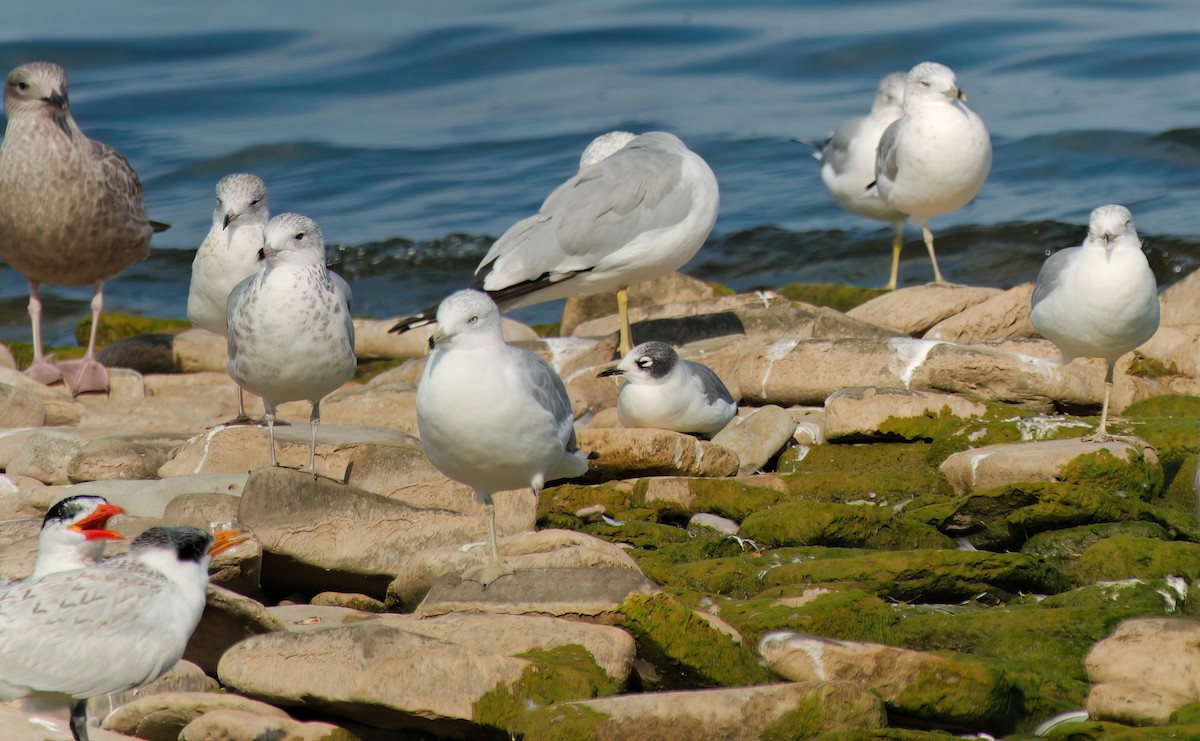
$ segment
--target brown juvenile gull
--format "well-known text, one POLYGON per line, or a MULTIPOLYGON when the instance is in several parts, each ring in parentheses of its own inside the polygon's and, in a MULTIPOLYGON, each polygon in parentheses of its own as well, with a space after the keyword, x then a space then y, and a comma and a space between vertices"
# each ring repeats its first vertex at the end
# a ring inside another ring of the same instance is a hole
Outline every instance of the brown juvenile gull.
POLYGON ((498 554, 492 493, 529 487, 536 496, 547 481, 583 475, 588 470, 585 458, 577 451, 571 404, 562 380, 536 353, 504 343, 498 307, 486 293, 470 289, 453 293, 442 302, 437 312, 438 328, 430 339, 431 350, 417 389, 416 408, 422 450, 437 469, 450 478, 472 487, 486 510, 491 557, 487 562, 467 570, 460 578, 480 582, 484 587, 513 570, 498 554))
POLYGON ((326 269, 324 240, 315 220, 298 214, 287 213, 271 218, 266 227, 258 271, 238 284, 228 296, 228 372, 241 387, 263 398, 270 441, 272 466, 277 464, 273 431, 277 404, 303 399, 312 402, 310 452, 307 470, 313 472, 320 400, 352 378, 356 370, 350 288, 341 277, 326 269))
MULTIPOLYGON (((210 229, 193 260, 187 308, 189 320, 192 324, 227 337, 228 297, 233 288, 244 279, 258 271, 260 251, 264 245, 264 231, 269 218, 266 184, 256 174, 234 173, 221 178, 216 185, 216 201, 210 229)), ((238 416, 229 424, 244 424, 251 421, 245 411, 244 390, 239 385, 238 416)))
POLYGON ((8 122, 0 152, 0 257, 26 277, 29 285, 34 361, 26 373, 43 384, 65 377, 74 394, 108 388, 108 373, 95 358, 95 342, 103 300, 103 283, 134 262, 147 258, 151 234, 168 226, 148 220, 140 182, 127 160, 111 147, 87 138, 71 116, 65 70, 51 63, 35 62, 16 67, 7 77, 3 96, 8 122), (95 285, 95 294, 91 303, 92 323, 88 348, 82 360, 61 363, 61 370, 43 356, 38 287, 43 283, 68 286, 95 285))
MULTIPOLYGON (((649 132, 636 136, 626 132, 612 132, 599 137, 585 150, 579 171, 550 194, 537 213, 514 224, 493 245, 476 270, 476 288, 487 293, 504 311, 559 298, 616 291, 620 324, 620 351, 623 356, 632 348, 627 309, 627 286, 677 271, 697 253, 713 228, 719 207, 718 181, 707 163, 670 132, 649 132)), ((432 321, 438 307, 432 306, 399 321, 391 330, 399 333, 432 321)))

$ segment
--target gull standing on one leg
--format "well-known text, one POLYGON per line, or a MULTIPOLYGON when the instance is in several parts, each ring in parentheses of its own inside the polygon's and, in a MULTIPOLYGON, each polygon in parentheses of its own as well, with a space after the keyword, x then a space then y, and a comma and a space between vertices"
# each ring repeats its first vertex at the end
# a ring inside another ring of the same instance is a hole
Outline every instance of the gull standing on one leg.
MULTIPOLYGON (((476 270, 476 288, 487 293, 505 311, 559 298, 616 291, 620 321, 620 351, 623 356, 632 348, 628 316, 627 286, 677 271, 697 253, 712 230, 720 204, 716 177, 705 161, 669 132, 650 132, 637 136, 624 132, 612 132, 597 139, 585 150, 578 173, 554 190, 536 214, 514 224, 493 245, 476 270)), ((402 332, 431 321, 438 307, 433 306, 399 321, 391 331, 402 332)))
POLYGON ((939 63, 925 62, 912 68, 907 77, 904 94, 903 115, 885 130, 879 144, 875 168, 875 182, 867 192, 868 197, 877 194, 888 205, 920 223, 925 243, 933 265, 935 284, 947 285, 938 268, 929 220, 962 207, 975 197, 991 169, 991 147, 989 134, 980 117, 967 107, 965 94, 958 88, 955 73, 939 63))
POLYGON ((1081 245, 1061 250, 1048 257, 1039 273, 1032 298, 1031 320, 1036 330, 1060 348, 1065 364, 1077 357, 1100 357, 1106 361, 1105 389, 1099 426, 1094 434, 1085 439, 1107 440, 1107 418, 1116 362, 1122 356, 1150 339, 1159 327, 1160 308, 1155 277, 1149 266, 1128 209, 1119 205, 1105 205, 1091 212, 1087 236, 1081 245))
POLYGON ((502 336, 499 309, 485 293, 469 289, 447 296, 437 311, 438 328, 431 337, 431 351, 417 389, 416 406, 421 445, 432 464, 447 476, 474 488, 476 498, 486 506, 491 560, 464 573, 461 579, 479 581, 484 587, 513 569, 498 556, 492 493, 529 487, 537 495, 547 481, 580 476, 588 470, 585 458, 577 452, 571 405, 562 380, 540 357, 529 351, 507 345, 502 336))
POLYGON ((310 449, 307 471, 314 471, 316 431, 320 419, 319 406, 321 399, 352 378, 356 370, 350 288, 341 277, 327 269, 323 236, 314 220, 298 214, 286 213, 272 218, 267 225, 258 272, 239 283, 228 296, 228 372, 241 387, 263 398, 270 441, 272 465, 278 465, 275 449, 274 426, 277 406, 287 401, 308 400, 312 403, 310 449))
POLYGON ((839 125, 823 144, 812 143, 815 149, 813 156, 821 163, 820 174, 823 183, 837 205, 848 212, 891 223, 894 231, 890 277, 884 290, 894 290, 897 284, 899 259, 902 250, 904 226, 908 216, 889 205, 875 191, 867 195, 866 190, 875 179, 876 152, 883 132, 901 116, 906 76, 904 72, 893 72, 880 80, 869 115, 849 119, 839 125))
MULTIPOLYGON (((227 337, 228 321, 227 303, 229 294, 242 280, 258 271, 260 251, 264 245, 264 231, 269 218, 266 184, 256 174, 236 173, 224 176, 216 185, 216 203, 210 229, 193 259, 188 302, 188 319, 192 324, 227 337)), ((230 424, 245 424, 251 422, 244 408, 244 389, 239 385, 238 415, 230 424)))
POLYGON ((95 358, 95 343, 103 301, 103 283, 134 262, 147 258, 151 234, 166 229, 167 225, 148 220, 138 177, 126 159, 110 146, 87 138, 71 116, 65 70, 53 63, 35 62, 16 67, 5 80, 4 101, 8 122, 0 152, 0 257, 28 279, 34 360, 27 373, 41 383, 50 384, 64 377, 74 394, 108 389, 108 373, 95 358), (88 347, 82 360, 53 365, 42 354, 40 285, 44 283, 71 286, 94 285, 95 292, 91 305, 92 322, 88 347))

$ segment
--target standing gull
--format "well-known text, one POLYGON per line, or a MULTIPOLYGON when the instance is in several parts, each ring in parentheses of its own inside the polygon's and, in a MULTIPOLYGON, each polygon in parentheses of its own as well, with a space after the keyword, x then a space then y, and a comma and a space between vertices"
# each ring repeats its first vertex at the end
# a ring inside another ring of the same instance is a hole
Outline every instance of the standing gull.
POLYGON ((917 221, 921 225, 925 243, 933 265, 935 283, 945 285, 937 263, 929 220, 962 207, 973 199, 986 179, 991 167, 991 147, 989 134, 980 117, 967 107, 965 94, 958 88, 954 71, 939 63, 925 62, 912 68, 907 77, 904 94, 903 115, 887 128, 880 139, 875 166, 875 182, 867 192, 868 197, 878 195, 887 205, 917 221))
MULTIPOLYGON (((700 249, 715 223, 719 204, 717 180, 708 165, 671 133, 650 132, 637 136, 624 132, 611 132, 594 141, 585 151, 579 172, 548 195, 538 213, 514 224, 493 245, 476 270, 476 288, 486 292, 505 311, 563 297, 616 291, 620 321, 620 353, 631 350, 627 286, 662 276, 681 268, 700 249)), ((432 320, 437 307, 430 307, 397 323, 392 331, 401 332, 432 320)))
MULTIPOLYGON (((264 231, 269 218, 266 184, 257 176, 243 172, 224 176, 216 185, 217 202, 213 212, 212 224, 193 261, 188 301, 188 318, 192 324, 227 337, 228 295, 242 280, 258 271, 260 251, 264 245, 264 231)), ((234 423, 249 422, 244 405, 244 390, 239 386, 238 415, 234 423)))
POLYGON ((26 277, 29 286, 34 360, 27 373, 38 382, 49 384, 65 377, 74 394, 108 388, 108 372, 95 358, 95 342, 103 300, 103 283, 148 254, 151 234, 168 227, 147 219, 141 185, 129 162, 113 148, 85 137, 70 113, 66 74, 60 66, 36 61, 16 68, 6 78, 4 93, 7 126, 0 152, 0 257, 26 277), (71 286, 94 285, 91 333, 84 359, 53 365, 43 355, 41 331, 41 302, 38 289, 42 283, 71 286))
POLYGON ((498 307, 485 293, 468 289, 449 295, 437 310, 438 328, 431 337, 431 351, 417 390, 416 410, 422 448, 433 465, 446 476, 472 487, 486 509, 491 560, 465 572, 461 579, 479 581, 484 587, 513 570, 498 555, 492 493, 529 487, 536 495, 547 481, 580 476, 588 470, 586 460, 577 452, 571 405, 562 380, 537 354, 504 343, 498 307))
POLYGON ((639 344, 614 367, 601 372, 598 377, 619 376, 625 379, 618 394, 618 416, 623 427, 650 427, 700 435, 710 438, 720 431, 736 416, 737 406, 731 394, 715 372, 703 364, 679 358, 675 350, 666 343, 654 341, 639 344))
POLYGON ((326 269, 324 239, 314 220, 298 214, 286 213, 272 218, 267 225, 258 272, 239 283, 228 296, 228 372, 241 387, 263 398, 269 434, 272 465, 277 465, 274 436, 276 406, 288 401, 305 400, 312 402, 310 452, 307 470, 313 472, 320 400, 352 378, 356 370, 350 288, 341 277, 326 269))
POLYGON ((885 289, 894 290, 897 284, 899 259, 902 247, 904 226, 907 216, 884 202, 877 192, 865 193, 866 189, 875 179, 876 152, 883 132, 901 116, 906 76, 904 72, 894 72, 883 78, 879 83, 869 115, 849 119, 839 125, 823 144, 815 144, 814 156, 821 164, 820 173, 822 181, 837 205, 848 212, 891 223, 894 231, 890 277, 885 289))
POLYGON ((1039 272, 1032 299, 1031 321, 1036 329, 1059 348, 1065 364, 1076 357, 1096 357, 1106 360, 1105 388, 1100 422, 1096 433, 1087 439, 1106 439, 1107 416, 1116 362, 1120 356, 1149 340, 1157 331, 1160 314, 1156 280, 1143 251, 1128 209, 1119 205, 1105 205, 1091 212, 1087 236, 1081 245, 1061 250, 1048 257, 1039 272))
POLYGON ((220 531, 216 537, 195 527, 152 527, 133 540, 127 553, 90 568, 63 571, 27 581, 0 594, 0 701, 25 698, 37 707, 70 705, 72 735, 79 741, 87 741, 86 701, 90 697, 124 691, 154 680, 177 663, 204 610, 210 558, 249 536, 237 530, 220 531))

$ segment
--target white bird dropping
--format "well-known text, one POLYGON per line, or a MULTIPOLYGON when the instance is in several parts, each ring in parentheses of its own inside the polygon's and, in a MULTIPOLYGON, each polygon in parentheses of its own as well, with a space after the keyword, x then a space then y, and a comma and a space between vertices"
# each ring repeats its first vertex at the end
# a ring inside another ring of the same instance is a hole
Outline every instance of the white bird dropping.
POLYGON ((1143 251, 1129 209, 1119 205, 1105 205, 1091 212, 1087 236, 1081 245, 1061 250, 1048 257, 1039 272, 1032 299, 1031 321, 1036 329, 1059 348, 1065 364, 1077 357, 1103 358, 1107 364, 1101 418, 1096 433, 1087 439, 1106 439, 1107 416, 1116 362, 1120 356, 1138 347, 1154 335, 1159 325, 1160 311, 1156 280, 1143 251))

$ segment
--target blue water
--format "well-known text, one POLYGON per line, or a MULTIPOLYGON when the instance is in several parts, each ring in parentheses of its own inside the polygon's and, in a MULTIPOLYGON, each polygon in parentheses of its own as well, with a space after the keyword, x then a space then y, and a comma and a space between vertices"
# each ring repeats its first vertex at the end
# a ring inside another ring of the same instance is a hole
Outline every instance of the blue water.
MULTIPOLYGON (((1077 243, 1093 207, 1114 202, 1129 205, 1162 285, 1200 265, 1200 13, 1192 0, 1101 2, 820 0, 816 2, 453 0, 449 2, 210 2, 181 4, 77 0, 6 7, 0 31, 0 73, 34 58, 59 62, 69 71, 73 111, 84 131, 121 149, 141 175, 151 217, 174 226, 154 239, 152 257, 107 284, 106 310, 184 318, 191 254, 208 229, 215 181, 230 171, 252 171, 267 180, 273 212, 298 211, 318 219, 330 245, 330 257, 355 287, 356 313, 384 317, 411 311, 466 283, 490 242, 576 169, 579 153, 595 134, 614 129, 673 131, 711 163, 722 188, 721 213, 710 241, 684 271, 742 289, 803 280, 883 285, 889 260, 888 226, 843 213, 828 199, 808 150, 790 137, 822 138, 845 117, 865 113, 879 77, 927 59, 949 64, 994 137, 994 164, 990 178, 973 204, 933 222, 942 269, 950 280, 1004 287, 1033 278, 1047 251, 1077 243)), ((47 288, 48 342, 71 343, 74 321, 88 313, 89 289, 47 288)), ((28 339, 24 279, 6 267, 0 270, 0 340, 28 339)), ((910 227, 900 282, 923 283, 932 275, 916 229, 910 227)), ((553 321, 560 303, 520 310, 525 321, 553 321)))

